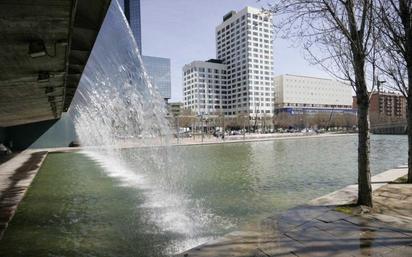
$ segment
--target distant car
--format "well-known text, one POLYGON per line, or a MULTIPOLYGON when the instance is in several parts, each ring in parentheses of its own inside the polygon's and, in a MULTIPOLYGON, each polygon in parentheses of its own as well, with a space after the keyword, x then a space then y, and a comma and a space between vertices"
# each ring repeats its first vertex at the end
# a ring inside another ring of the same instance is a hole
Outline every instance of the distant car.
POLYGON ((182 138, 191 138, 192 137, 192 133, 190 132, 182 132, 178 134, 180 135, 179 136, 182 138))
POLYGON ((215 131, 213 134, 213 136, 218 137, 222 137, 223 133, 219 131, 215 131))

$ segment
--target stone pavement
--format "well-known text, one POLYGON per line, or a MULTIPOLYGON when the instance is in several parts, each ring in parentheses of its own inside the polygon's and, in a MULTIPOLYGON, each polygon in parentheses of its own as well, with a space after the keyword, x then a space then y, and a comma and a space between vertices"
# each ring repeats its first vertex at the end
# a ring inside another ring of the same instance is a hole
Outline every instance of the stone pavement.
MULTIPOLYGON (((353 204, 357 201, 358 187, 355 183, 355 185, 350 185, 346 187, 315 199, 311 200, 309 203, 310 205, 321 206, 340 205, 353 204)), ((373 192, 378 189, 390 183, 407 174, 407 166, 402 165, 396 168, 388 170, 372 177, 371 179, 373 192)))
POLYGON ((36 152, 28 151, 24 151, 13 158, 5 162, 0 165, 0 240, 7 227, 8 223, 14 215, 18 205, 23 198, 27 190, 38 171, 47 154, 47 151, 36 152))
POLYGON ((290 210, 279 217, 275 217, 264 220, 259 231, 248 231, 231 233, 220 239, 200 246, 178 255, 188 257, 224 257, 233 256, 240 257, 297 256, 378 256, 383 257, 412 256, 412 227, 407 228, 393 227, 385 223, 372 218, 366 218, 361 215, 346 214, 336 210, 335 207, 301 206, 290 210))
POLYGON ((378 220, 386 223, 396 227, 404 228, 408 228, 412 229, 412 184, 405 184, 391 183, 374 192, 374 206, 373 211, 364 215, 365 217, 378 220))
POLYGON ((240 231, 231 233, 214 241, 201 245, 183 253, 175 255, 181 257, 242 257, 297 256, 359 256, 402 257, 412 256, 412 185, 404 184, 387 184, 388 179, 405 173, 405 168, 398 168, 374 177, 373 181, 379 186, 375 187, 374 196, 374 209, 344 205, 340 206, 326 203, 345 203, 345 199, 352 203, 353 197, 353 186, 333 193, 327 196, 316 199, 309 205, 300 206, 289 210, 282 215, 270 217, 264 220, 259 227, 252 231, 240 231), (316 202, 322 205, 312 205, 316 202))

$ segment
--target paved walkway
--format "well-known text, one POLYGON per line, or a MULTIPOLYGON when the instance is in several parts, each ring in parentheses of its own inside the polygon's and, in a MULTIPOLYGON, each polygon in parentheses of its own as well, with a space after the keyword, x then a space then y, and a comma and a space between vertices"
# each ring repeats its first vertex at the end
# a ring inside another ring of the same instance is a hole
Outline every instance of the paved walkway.
MULTIPOLYGON (((378 220, 386 223, 396 227, 404 228, 408 228, 412 229, 412 184, 398 184, 389 184, 381 188, 374 193, 374 207, 372 212, 364 215, 365 217, 378 220)), ((410 255, 412 257, 412 251, 410 255)))
MULTIPOLYGON (((277 133, 273 134, 255 134, 249 135, 248 133, 244 140, 242 136, 227 136, 224 140, 211 136, 205 136, 204 141, 201 140, 200 136, 196 136, 196 138, 185 138, 177 140, 177 139, 170 140, 170 146, 179 146, 202 145, 224 144, 229 143, 235 143, 254 142, 265 141, 282 140, 297 139, 320 138, 334 137, 351 136, 357 136, 357 134, 349 133, 326 133, 322 134, 306 133, 277 133)), ((119 149, 133 148, 142 147, 165 146, 164 142, 156 141, 145 141, 147 140, 133 142, 133 140, 129 140, 114 146, 90 147, 85 146, 83 147, 58 147, 54 148, 32 149, 33 150, 42 150, 50 152, 72 152, 84 150, 100 148, 119 149)))
POLYGON ((376 256, 384 257, 412 256, 412 223, 404 227, 391 226, 372 217, 365 217, 361 214, 357 215, 343 213, 332 207, 301 206, 290 210, 279 217, 273 219, 269 218, 264 221, 259 231, 248 231, 231 233, 220 239, 195 248, 176 256, 197 257, 222 257, 235 256, 239 257, 298 256, 376 256))
POLYGON ((343 202, 348 199, 352 201, 352 189, 346 188, 316 200, 324 206, 312 205, 317 201, 312 201, 310 205, 296 207, 277 217, 269 217, 262 222, 260 227, 253 231, 246 231, 234 232, 216 240, 194 248, 175 256, 194 257, 246 257, 291 256, 358 256, 403 257, 412 256, 412 185, 404 184, 387 184, 382 182, 396 174, 405 174, 406 169, 394 169, 382 174, 376 176, 375 184, 380 186, 374 188, 374 208, 372 209, 358 207, 330 205, 326 204, 334 199, 338 202, 343 202))
MULTIPOLYGON (((358 185, 350 185, 346 187, 331 193, 312 200, 308 203, 311 205, 320 206, 341 205, 350 204, 354 204, 357 199, 358 189, 358 185)), ((399 167, 392 169, 386 171, 374 176, 371 178, 372 186, 372 190, 374 191, 396 180, 401 177, 405 176, 407 173, 407 166, 399 166, 399 167)))
POLYGON ((280 140, 289 139, 312 138, 328 137, 347 136, 358 136, 354 133, 325 133, 321 134, 311 133, 272 133, 266 134, 250 133, 252 134, 247 133, 245 136, 241 135, 236 135, 226 136, 224 140, 211 136, 205 136, 203 142, 200 136, 196 136, 196 138, 184 138, 179 140, 179 142, 171 143, 174 145, 190 145, 209 144, 232 143, 246 142, 265 141, 280 140))
POLYGON ((20 202, 23 198, 27 190, 38 171, 47 154, 47 151, 36 152, 28 151, 24 151, 6 162, 0 165, 0 240, 9 222, 13 216, 20 202))

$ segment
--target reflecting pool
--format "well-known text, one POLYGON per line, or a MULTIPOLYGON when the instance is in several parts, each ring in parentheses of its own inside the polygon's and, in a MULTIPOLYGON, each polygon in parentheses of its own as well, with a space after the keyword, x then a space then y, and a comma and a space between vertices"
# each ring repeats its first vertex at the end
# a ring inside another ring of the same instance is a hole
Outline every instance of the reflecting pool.
MULTIPOLYGON (((263 217, 280 212, 345 186, 356 182, 356 135, 337 137, 292 139, 258 142, 195 146, 180 146, 157 148, 123 149, 124 158, 121 163, 111 160, 111 156, 103 156, 95 152, 55 153, 48 156, 0 243, 0 256, 168 256, 232 231, 247 228, 253 228, 263 217), (146 156, 155 156, 161 159, 155 160, 146 156)), ((374 135, 372 139, 371 160, 373 175, 407 162, 407 136, 382 136, 374 135)))

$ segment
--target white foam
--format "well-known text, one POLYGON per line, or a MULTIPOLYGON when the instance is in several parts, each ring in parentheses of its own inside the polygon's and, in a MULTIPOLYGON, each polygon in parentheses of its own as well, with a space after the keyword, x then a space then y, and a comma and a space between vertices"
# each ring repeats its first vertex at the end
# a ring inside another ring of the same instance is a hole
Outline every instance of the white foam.
POLYGON ((141 208, 150 213, 149 221, 156 225, 162 232, 171 232, 181 235, 172 244, 181 244, 188 247, 194 246, 191 242, 198 242, 204 232, 221 223, 223 227, 232 225, 187 195, 179 176, 179 167, 168 169, 179 162, 175 154, 171 158, 164 149, 152 148, 153 144, 160 145, 171 141, 171 130, 166 118, 167 112, 164 100, 151 82, 144 67, 138 48, 126 19, 116 1, 112 1, 99 35, 81 79, 70 109, 71 114, 74 118, 76 131, 81 144, 85 146, 92 146, 85 154, 98 163, 103 169, 107 175, 117 180, 120 186, 136 188, 144 195, 145 203, 135 208, 141 208), (117 148, 131 143, 147 147, 137 154, 128 157, 128 153, 117 148))
MULTIPOLYGON (((120 159, 108 156, 104 152, 92 151, 83 151, 83 153, 101 166, 108 176, 115 178, 123 186, 136 188, 140 189, 145 198, 145 202, 135 208, 146 208, 150 214, 150 222, 156 225, 162 232, 171 232, 175 234, 179 234, 179 240, 173 240, 167 251, 174 251, 174 253, 180 252, 205 242, 210 241, 211 237, 200 236, 209 230, 213 226, 217 226, 221 229, 227 229, 235 226, 231 222, 215 214, 211 211, 203 207, 201 203, 192 201, 189 196, 185 195, 180 192, 174 192, 157 184, 148 177, 133 170, 125 163, 120 159)), ((143 170, 142 163, 137 166, 143 170)))

